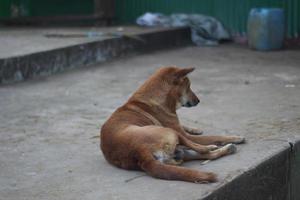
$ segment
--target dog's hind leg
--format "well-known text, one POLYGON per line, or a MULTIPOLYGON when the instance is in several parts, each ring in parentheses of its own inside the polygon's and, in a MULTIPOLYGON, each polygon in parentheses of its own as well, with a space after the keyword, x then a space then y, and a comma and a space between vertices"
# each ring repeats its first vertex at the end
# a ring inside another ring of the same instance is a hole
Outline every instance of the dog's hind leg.
POLYGON ((183 167, 171 165, 163 163, 158 160, 155 159, 151 152, 147 149, 143 149, 138 151, 140 156, 138 157, 140 166, 145 172, 154 177, 162 179, 171 180, 177 180, 197 183, 201 183, 214 182, 217 180, 215 174, 210 172, 203 172, 183 167))
POLYGON ((204 145, 196 143, 192 141, 186 137, 181 135, 182 134, 178 134, 179 139, 180 143, 181 144, 185 146, 190 148, 199 153, 208 153, 210 151, 214 150, 218 148, 216 145, 204 145))
POLYGON ((213 160, 226 155, 232 154, 236 152, 236 146, 233 144, 228 144, 216 150, 212 151, 211 151, 208 153, 202 154, 195 151, 191 149, 187 148, 183 146, 177 146, 176 148, 175 155, 175 159, 178 160, 188 161, 193 160, 202 160, 204 159, 213 160))

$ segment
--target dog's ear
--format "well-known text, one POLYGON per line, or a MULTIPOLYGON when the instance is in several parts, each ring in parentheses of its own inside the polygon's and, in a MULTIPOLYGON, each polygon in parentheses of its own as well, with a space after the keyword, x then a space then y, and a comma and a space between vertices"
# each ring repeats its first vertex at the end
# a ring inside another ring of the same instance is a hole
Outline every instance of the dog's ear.
POLYGON ((175 73, 175 75, 176 79, 180 79, 184 77, 188 74, 192 72, 192 70, 193 72, 195 68, 191 67, 190 68, 186 68, 178 69, 175 73))

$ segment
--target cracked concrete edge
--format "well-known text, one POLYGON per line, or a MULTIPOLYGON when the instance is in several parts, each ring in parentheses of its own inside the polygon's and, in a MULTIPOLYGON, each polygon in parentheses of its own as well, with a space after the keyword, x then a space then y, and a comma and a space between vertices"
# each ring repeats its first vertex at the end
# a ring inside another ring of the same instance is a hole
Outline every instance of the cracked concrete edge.
POLYGON ((42 76, 47 76, 74 68, 82 67, 98 63, 102 63, 116 58, 134 54, 175 47, 191 44, 190 35, 190 29, 186 27, 174 28, 160 30, 123 37, 114 37, 103 40, 84 43, 46 51, 15 57, 0 59, 0 84, 7 83, 17 82, 42 76))
POLYGON ((292 148, 291 159, 291 164, 290 175, 291 179, 290 190, 290 199, 292 200, 296 200, 300 199, 299 187, 300 179, 300 138, 294 140, 291 147, 292 148))
POLYGON ((298 156, 293 152, 289 142, 283 140, 283 144, 279 151, 269 156, 265 159, 249 169, 241 172, 230 180, 221 185, 218 189, 211 192, 201 199, 204 200, 241 200, 239 199, 248 200, 263 200, 267 199, 280 200, 294 200, 299 199, 299 195, 295 191, 297 181, 299 181, 299 170, 296 177, 292 176, 296 175, 295 168, 299 169, 299 152, 300 142, 295 143, 297 147, 298 156), (294 158, 291 159, 291 155, 297 157, 297 164, 294 158))

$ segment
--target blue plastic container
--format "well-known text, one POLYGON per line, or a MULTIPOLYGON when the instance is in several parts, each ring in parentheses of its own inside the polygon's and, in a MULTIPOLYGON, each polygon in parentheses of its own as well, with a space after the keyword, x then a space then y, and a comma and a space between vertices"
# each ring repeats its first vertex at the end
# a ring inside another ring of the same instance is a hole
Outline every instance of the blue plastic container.
POLYGON ((282 49, 285 35, 285 23, 284 10, 279 8, 254 8, 249 12, 248 23, 248 44, 250 48, 263 51, 274 50, 282 49))

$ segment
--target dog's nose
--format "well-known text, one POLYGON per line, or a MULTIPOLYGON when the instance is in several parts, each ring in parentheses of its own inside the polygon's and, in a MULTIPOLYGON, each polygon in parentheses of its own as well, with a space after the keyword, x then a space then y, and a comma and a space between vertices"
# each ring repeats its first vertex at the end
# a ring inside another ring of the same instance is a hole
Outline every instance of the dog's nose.
POLYGON ((193 103, 189 102, 188 102, 183 106, 188 107, 192 107, 193 105, 193 103))
POLYGON ((192 106, 196 106, 200 101, 201 100, 197 99, 192 102, 192 106))
POLYGON ((200 101, 198 99, 194 101, 191 101, 190 103, 190 101, 185 104, 184 106, 187 107, 192 107, 197 105, 200 101))

